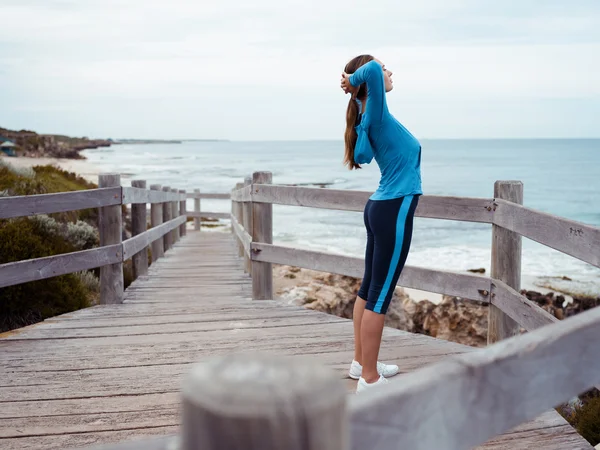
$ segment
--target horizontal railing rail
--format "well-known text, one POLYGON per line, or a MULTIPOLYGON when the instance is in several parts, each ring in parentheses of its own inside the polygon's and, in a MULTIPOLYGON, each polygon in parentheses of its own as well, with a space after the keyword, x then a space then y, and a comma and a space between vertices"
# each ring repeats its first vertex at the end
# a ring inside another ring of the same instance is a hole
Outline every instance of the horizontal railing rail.
POLYGON ((231 213, 200 212, 200 199, 229 199, 231 194, 187 192, 155 185, 146 190, 146 181, 134 180, 131 187, 120 185, 119 175, 103 174, 98 178, 101 188, 61 193, 0 197, 0 219, 6 219, 81 210, 99 208, 99 227, 101 244, 98 248, 0 264, 0 288, 14 285, 92 269, 101 268, 101 303, 118 303, 123 296, 118 286, 122 285, 122 263, 133 258, 134 279, 148 271, 148 248, 152 246, 152 260, 156 262, 186 231, 187 218, 194 218, 196 230, 200 230, 200 218, 231 219, 231 213), (132 237, 123 241, 121 237, 121 206, 131 204, 132 228, 132 237), (186 201, 189 197, 195 200, 194 211, 187 212, 186 201), (103 269, 114 265, 120 266, 111 272, 103 269), (146 204, 151 204, 151 211, 146 211, 146 204), (150 217, 151 228, 146 227, 150 217), (115 185, 102 186, 108 182, 115 185), (111 284, 117 288, 107 289, 111 284))
MULTIPOLYGON (((246 217, 248 209, 245 205, 273 204, 362 212, 371 193, 362 191, 349 191, 247 182, 239 185, 231 192, 233 218, 232 227, 250 267, 253 262, 292 265, 308 269, 361 278, 363 274, 365 259, 276 245, 258 241, 252 238, 252 224, 246 217), (238 208, 236 204, 244 205, 238 208)), ((416 212, 417 217, 473 222, 486 223, 531 239, 596 266, 600 268, 600 228, 534 210, 501 198, 467 198, 423 195, 420 199, 416 212)), ((522 295, 511 285, 494 276, 489 277, 407 266, 401 274, 398 285, 411 288, 485 302, 502 311, 502 320, 512 320, 517 325, 529 331, 558 320, 542 308, 522 295)), ((520 269, 520 240, 517 245, 519 249, 516 264, 520 269)), ((503 332, 505 337, 516 332, 513 325, 512 333, 503 332)))

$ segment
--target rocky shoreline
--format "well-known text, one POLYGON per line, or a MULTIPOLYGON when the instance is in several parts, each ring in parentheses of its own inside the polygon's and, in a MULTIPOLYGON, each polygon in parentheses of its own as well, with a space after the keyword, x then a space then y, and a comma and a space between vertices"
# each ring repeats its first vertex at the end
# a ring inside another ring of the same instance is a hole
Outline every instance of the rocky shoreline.
POLYGON ((24 130, 16 131, 0 128, 0 136, 12 140, 16 145, 17 156, 24 157, 41 158, 45 157, 71 159, 86 159, 79 153, 83 150, 103 147, 109 147, 115 143, 109 139, 91 139, 84 137, 71 137, 60 135, 50 135, 38 134, 32 131, 24 130))
MULTIPOLYGON (((486 347, 487 340, 488 305, 475 301, 449 296, 442 296, 441 301, 437 303, 427 300, 414 301, 403 288, 396 287, 385 321, 386 326, 410 332, 423 334, 475 347, 486 347)), ((344 276, 324 273, 288 266, 274 266, 275 293, 280 300, 304 306, 308 308, 351 319, 356 295, 360 286, 360 279, 344 276)), ((568 299, 553 292, 543 293, 531 290, 523 290, 522 294, 559 319, 563 319, 600 305, 600 298, 587 297, 568 299)))

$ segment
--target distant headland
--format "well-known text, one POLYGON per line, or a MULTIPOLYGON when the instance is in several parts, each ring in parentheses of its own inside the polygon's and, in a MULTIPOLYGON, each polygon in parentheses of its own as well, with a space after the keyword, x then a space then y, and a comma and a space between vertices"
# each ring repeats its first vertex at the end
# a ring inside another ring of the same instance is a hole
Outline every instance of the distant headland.
POLYGON ((86 159, 80 152, 84 150, 123 144, 123 145, 148 144, 180 144, 184 142, 222 142, 226 140, 218 139, 114 139, 110 138, 104 139, 91 139, 87 137, 71 137, 63 135, 41 134, 28 130, 11 130, 0 127, 0 148, 3 152, 0 156, 8 155, 8 156, 40 158, 86 159))

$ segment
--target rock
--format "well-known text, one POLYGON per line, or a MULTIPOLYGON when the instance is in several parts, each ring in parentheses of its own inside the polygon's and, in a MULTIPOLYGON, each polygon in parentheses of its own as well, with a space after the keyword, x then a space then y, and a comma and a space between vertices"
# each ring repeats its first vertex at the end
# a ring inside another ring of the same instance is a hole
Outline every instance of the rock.
POLYGON ((487 339, 488 308, 486 304, 444 295, 441 303, 436 305, 428 301, 415 302, 410 299, 405 300, 403 305, 415 326, 409 331, 425 334, 434 337, 464 344, 477 347, 482 347, 486 345, 487 339))
MULTIPOLYGON (((487 345, 487 305, 454 297, 444 296, 441 303, 437 305, 427 300, 416 302, 409 297, 402 288, 396 287, 385 320, 385 325, 405 331, 425 334, 435 337, 478 347, 487 345)), ((354 304, 362 280, 350 277, 282 266, 276 273, 276 285, 290 279, 291 273, 296 276, 293 286, 277 289, 283 299, 304 306, 309 309, 324 312, 352 320, 354 304)))
POLYGON ((584 297, 573 297, 573 302, 566 304, 564 295, 557 295, 551 292, 544 294, 535 291, 523 290, 520 293, 537 304, 542 308, 557 318, 561 320, 567 317, 570 317, 579 313, 593 308, 600 305, 600 298, 584 297))

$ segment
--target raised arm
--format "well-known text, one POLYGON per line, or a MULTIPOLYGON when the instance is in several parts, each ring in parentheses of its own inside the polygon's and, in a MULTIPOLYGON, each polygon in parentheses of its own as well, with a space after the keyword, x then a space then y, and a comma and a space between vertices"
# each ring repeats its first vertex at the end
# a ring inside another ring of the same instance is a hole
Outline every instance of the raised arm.
POLYGON ((381 121, 385 113, 387 113, 387 106, 385 94, 385 86, 383 70, 382 66, 377 61, 373 60, 362 66, 349 77, 349 81, 352 86, 357 87, 364 83, 367 85, 367 94, 366 111, 373 122, 381 121))

